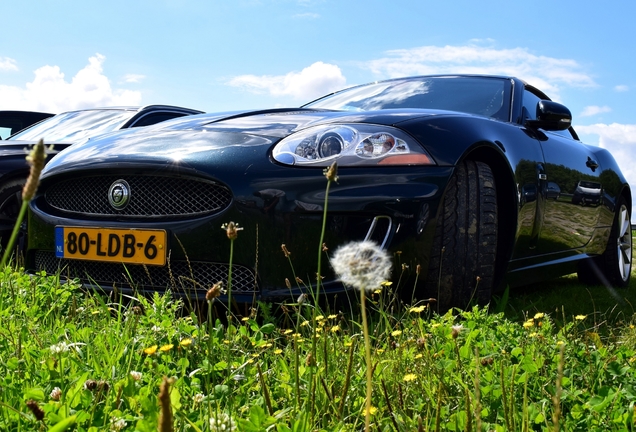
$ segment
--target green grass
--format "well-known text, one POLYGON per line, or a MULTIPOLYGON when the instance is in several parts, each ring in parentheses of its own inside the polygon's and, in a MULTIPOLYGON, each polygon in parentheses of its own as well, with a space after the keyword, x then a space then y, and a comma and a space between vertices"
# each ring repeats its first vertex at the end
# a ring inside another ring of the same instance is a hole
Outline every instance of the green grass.
MULTIPOLYGON (((164 296, 112 299, 81 291, 77 285, 60 283, 55 277, 29 277, 8 267, 0 277, 0 388, 0 430, 54 430, 100 431, 104 430, 157 431, 160 415, 159 387, 167 376, 172 419, 170 431, 212 431, 210 419, 246 431, 356 431, 364 428, 365 379, 366 367, 360 317, 356 311, 316 311, 316 327, 312 327, 313 305, 287 305, 284 312, 272 314, 273 305, 258 305, 251 317, 239 317, 229 328, 216 319, 208 320, 183 310, 183 302, 164 296)), ((544 286, 512 294, 504 314, 496 314, 480 309, 437 316, 425 309, 397 308, 390 287, 369 296, 373 373, 371 430, 498 430, 582 430, 632 430, 634 426, 636 335, 631 307, 620 306, 606 290, 581 288, 569 277, 544 286), (586 293, 571 304, 570 299, 576 294, 586 293)), ((634 295, 633 287, 618 292, 627 300, 634 295)))

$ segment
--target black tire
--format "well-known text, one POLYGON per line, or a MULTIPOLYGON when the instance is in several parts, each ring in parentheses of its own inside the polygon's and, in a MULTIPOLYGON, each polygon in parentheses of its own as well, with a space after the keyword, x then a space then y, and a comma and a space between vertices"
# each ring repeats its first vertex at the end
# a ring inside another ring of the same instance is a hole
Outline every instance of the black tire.
POLYGON ((627 287, 631 278, 632 260, 631 210, 627 205, 624 198, 620 197, 617 203, 617 209, 605 252, 601 256, 583 261, 579 264, 578 273, 579 281, 587 285, 601 285, 615 287, 627 287))
POLYGON ((495 180, 490 167, 485 163, 468 160, 459 164, 450 180, 446 190, 437 223, 426 285, 426 293, 432 293, 437 300, 440 310, 446 310, 452 307, 465 308, 471 304, 485 305, 490 302, 494 283, 498 228, 498 209, 495 180))
POLYGON ((0 185, 0 225, 2 228, 0 232, 1 237, 0 242, 2 249, 6 246, 15 223, 19 214, 22 203, 22 189, 27 179, 16 179, 0 185))

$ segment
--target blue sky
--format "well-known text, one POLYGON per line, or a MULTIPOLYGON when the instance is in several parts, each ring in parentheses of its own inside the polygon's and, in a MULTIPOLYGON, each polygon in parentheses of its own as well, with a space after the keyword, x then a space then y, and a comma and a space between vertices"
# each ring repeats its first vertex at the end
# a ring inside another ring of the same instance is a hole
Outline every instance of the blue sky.
POLYGON ((301 105, 323 94, 347 86, 392 77, 433 73, 491 73, 515 75, 532 83, 572 110, 575 127, 584 141, 611 149, 631 183, 636 186, 636 117, 633 100, 636 93, 636 28, 633 24, 636 8, 634 0, 512 2, 508 1, 350 0, 112 0, 105 2, 81 0, 0 0, 4 10, 0 36, 0 109, 25 109, 58 112, 83 107, 161 103, 187 106, 210 112, 240 109, 301 105))

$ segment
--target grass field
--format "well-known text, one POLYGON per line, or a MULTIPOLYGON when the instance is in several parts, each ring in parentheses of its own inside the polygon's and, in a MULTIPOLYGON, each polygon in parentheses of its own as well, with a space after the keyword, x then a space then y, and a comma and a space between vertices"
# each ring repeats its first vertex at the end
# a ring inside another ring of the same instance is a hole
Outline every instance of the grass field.
MULTIPOLYGON (((365 360, 365 341, 359 311, 315 310, 311 303, 285 305, 284 311, 274 314, 272 305, 258 304, 249 316, 232 316, 230 326, 210 315, 185 310, 181 301, 165 296, 114 299, 84 292, 76 285, 60 283, 55 277, 29 277, 8 267, 0 277, 0 389, 0 430, 155 431, 357 431, 365 428, 365 389, 368 364, 365 360)), ((372 390, 369 414, 370 430, 406 431, 507 430, 634 430, 636 340, 632 304, 636 304, 634 287, 616 291, 600 287, 589 288, 578 285, 575 278, 565 277, 551 283, 512 292, 501 314, 479 309, 436 316, 421 304, 396 308, 390 285, 368 296, 372 390)))

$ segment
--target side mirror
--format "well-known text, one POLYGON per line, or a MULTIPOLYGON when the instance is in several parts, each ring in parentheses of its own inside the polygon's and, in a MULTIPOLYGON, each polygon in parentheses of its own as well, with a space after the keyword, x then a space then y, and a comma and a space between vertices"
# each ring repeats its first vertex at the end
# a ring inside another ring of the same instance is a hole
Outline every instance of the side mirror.
POLYGON ((541 128, 547 131, 555 131, 566 130, 571 126, 572 116, 570 110, 563 105, 552 101, 542 100, 537 103, 536 114, 536 120, 528 120, 526 123, 527 126, 535 128, 541 128))

